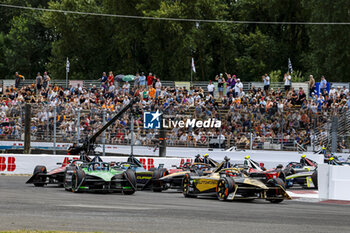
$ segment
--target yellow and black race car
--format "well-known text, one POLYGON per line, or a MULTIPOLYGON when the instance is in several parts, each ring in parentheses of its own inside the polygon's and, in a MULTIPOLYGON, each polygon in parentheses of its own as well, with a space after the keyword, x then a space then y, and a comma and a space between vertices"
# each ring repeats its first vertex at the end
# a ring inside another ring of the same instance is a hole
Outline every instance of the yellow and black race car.
POLYGON ((218 199, 223 201, 230 200, 235 200, 242 199, 246 200, 263 199, 270 201, 272 203, 277 203, 281 202, 285 199, 292 199, 286 192, 284 182, 279 178, 273 178, 264 183, 257 179, 251 178, 244 174, 240 168, 231 168, 221 169, 219 166, 216 171, 206 176, 199 176, 194 173, 190 173, 186 174, 183 180, 183 193, 185 197, 196 197, 199 195, 217 196, 218 199))
POLYGON ((213 169, 215 169, 210 164, 200 163, 185 163, 182 167, 178 167, 175 169, 169 169, 169 174, 166 175, 160 178, 159 177, 159 182, 164 189, 177 189, 181 191, 182 191, 182 181, 186 174, 193 173, 197 174, 199 176, 206 175, 212 173, 213 169))

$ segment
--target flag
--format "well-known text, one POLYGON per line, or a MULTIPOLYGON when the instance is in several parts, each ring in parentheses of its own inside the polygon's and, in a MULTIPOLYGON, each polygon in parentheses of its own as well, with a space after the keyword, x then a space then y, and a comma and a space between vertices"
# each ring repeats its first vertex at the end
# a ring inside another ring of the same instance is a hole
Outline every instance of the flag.
POLYGON ((66 67, 66 71, 69 72, 70 64, 68 57, 67 56, 66 67))
POLYGON ((194 59, 192 57, 192 68, 193 72, 197 73, 196 72, 195 63, 194 64, 194 59))
POLYGON ((290 73, 294 73, 293 72, 292 64, 290 58, 288 58, 288 70, 290 73))

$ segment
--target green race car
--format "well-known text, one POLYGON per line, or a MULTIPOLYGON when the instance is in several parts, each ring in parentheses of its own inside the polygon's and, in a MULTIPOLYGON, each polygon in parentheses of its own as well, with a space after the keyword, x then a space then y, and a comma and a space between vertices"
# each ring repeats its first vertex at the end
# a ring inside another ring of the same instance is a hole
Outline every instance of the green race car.
POLYGON ((88 163, 82 162, 77 162, 74 164, 72 164, 66 167, 64 182, 64 186, 67 191, 78 192, 86 191, 95 192, 121 192, 126 195, 134 194, 136 190, 137 185, 136 180, 135 173, 132 169, 122 170, 124 169, 111 168, 110 163, 102 162, 92 162, 88 163))

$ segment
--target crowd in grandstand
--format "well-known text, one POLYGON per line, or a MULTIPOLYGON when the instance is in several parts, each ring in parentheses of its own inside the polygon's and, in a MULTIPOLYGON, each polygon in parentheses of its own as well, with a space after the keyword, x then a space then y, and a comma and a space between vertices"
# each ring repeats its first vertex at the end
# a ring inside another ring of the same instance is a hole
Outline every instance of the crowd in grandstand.
MULTIPOLYGON (((107 121, 123 106, 129 103, 131 99, 135 99, 134 112, 134 135, 130 134, 130 115, 125 115, 107 130, 107 143, 129 143, 132 136, 137 145, 152 145, 157 144, 156 131, 143 129, 143 111, 161 110, 166 116, 184 120, 188 118, 205 119, 213 118, 222 120, 222 129, 182 128, 169 129, 167 144, 172 145, 196 146, 222 143, 221 147, 228 147, 235 146, 239 148, 263 148, 265 142, 282 144, 287 148, 297 144, 304 148, 311 145, 318 131, 319 136, 325 133, 325 129, 320 128, 327 120, 330 113, 344 111, 350 107, 350 96, 348 88, 341 87, 326 89, 326 79, 322 77, 320 85, 320 93, 315 92, 315 79, 310 74, 309 91, 302 88, 294 89, 292 85, 290 74, 286 73, 284 77, 284 91, 280 88, 274 89, 270 88, 270 79, 267 73, 262 76, 263 88, 257 88, 253 86, 248 90, 244 91, 242 81, 234 75, 226 74, 220 74, 213 80, 217 85, 210 80, 206 88, 195 86, 188 88, 163 86, 159 78, 152 74, 137 73, 134 81, 130 82, 120 80, 110 71, 108 75, 104 72, 99 80, 101 85, 75 86, 63 87, 55 85, 50 85, 50 78, 46 71, 42 77, 39 72, 32 85, 21 86, 20 82, 25 78, 16 72, 16 85, 3 88, 2 99, 0 106, 0 133, 1 139, 18 139, 23 138, 23 103, 32 103, 33 118, 31 131, 37 140, 47 140, 52 137, 54 117, 54 109, 57 105, 57 133, 62 141, 71 142, 76 140, 78 130, 81 138, 90 135, 101 127, 103 123, 103 111, 107 121)), ((342 141, 338 146, 347 148, 346 143, 342 141)))

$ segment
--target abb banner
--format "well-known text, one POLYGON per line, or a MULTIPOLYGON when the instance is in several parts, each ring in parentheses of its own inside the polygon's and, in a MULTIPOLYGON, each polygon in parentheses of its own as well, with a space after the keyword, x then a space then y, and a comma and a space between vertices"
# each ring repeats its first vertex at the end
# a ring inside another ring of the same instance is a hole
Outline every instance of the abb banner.
MULTIPOLYGON (((37 165, 45 165, 48 171, 58 167, 68 164, 70 159, 79 159, 75 156, 53 155, 44 155, 46 154, 38 155, 9 154, 5 155, 0 155, 0 174, 32 174, 34 169, 37 165), (57 163, 61 163, 58 166, 57 163)), ((154 167, 158 167, 160 164, 164 164, 164 168, 170 168, 174 165, 181 167, 184 163, 188 162, 192 162, 192 158, 170 158, 148 157, 137 157, 143 165, 143 167, 147 170, 154 167)), ((101 157, 104 162, 126 162, 128 157, 111 157, 101 157)))

